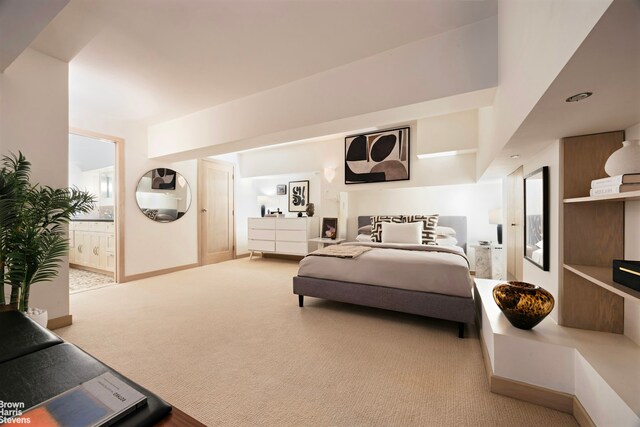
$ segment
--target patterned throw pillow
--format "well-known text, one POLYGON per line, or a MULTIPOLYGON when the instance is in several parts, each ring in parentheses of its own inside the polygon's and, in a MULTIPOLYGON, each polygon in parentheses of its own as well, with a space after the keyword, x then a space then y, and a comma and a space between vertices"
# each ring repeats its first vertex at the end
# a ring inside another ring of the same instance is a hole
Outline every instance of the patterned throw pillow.
POLYGON ((403 216, 403 222, 407 223, 416 222, 423 222, 422 239, 422 245, 436 245, 436 229, 439 217, 438 213, 433 215, 415 215, 403 216))
POLYGON ((382 242, 382 228, 381 224, 384 222, 391 223, 403 223, 403 216, 371 216, 371 241, 376 242, 382 242))

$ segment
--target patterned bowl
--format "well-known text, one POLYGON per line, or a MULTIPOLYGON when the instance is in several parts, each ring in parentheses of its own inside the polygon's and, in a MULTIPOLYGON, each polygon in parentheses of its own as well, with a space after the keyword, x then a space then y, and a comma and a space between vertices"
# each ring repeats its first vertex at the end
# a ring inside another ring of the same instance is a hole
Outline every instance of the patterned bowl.
POLYGON ((539 286, 523 282, 509 281, 509 282, 497 285, 493 290, 493 296, 494 300, 505 316, 514 327, 527 330, 531 329, 544 319, 552 310, 555 302, 552 294, 539 286))

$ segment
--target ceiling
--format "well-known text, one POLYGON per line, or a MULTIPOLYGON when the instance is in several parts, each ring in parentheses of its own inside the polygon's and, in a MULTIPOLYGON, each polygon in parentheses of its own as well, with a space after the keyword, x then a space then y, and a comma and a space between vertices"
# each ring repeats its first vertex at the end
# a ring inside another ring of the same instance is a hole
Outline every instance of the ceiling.
POLYGON ((72 0, 31 45, 41 52, 70 62, 70 116, 80 111, 101 112, 117 119, 142 121, 152 124, 240 98, 352 62, 384 51, 488 18, 497 14, 496 0, 470 1, 454 0, 190 0, 72 0))
POLYGON ((0 74, 4 71, 30 44, 47 25, 65 6, 70 0, 27 1, 23 0, 0 0, 0 74))
POLYGON ((509 173, 552 142, 564 137, 591 134, 626 129, 640 120, 640 0, 614 2, 606 12, 521 125, 503 150, 500 157, 494 161, 482 178, 491 178, 509 173), (568 97, 584 91, 594 92, 591 97, 578 102, 569 103, 565 102, 568 97), (517 153, 521 157, 514 160, 508 157, 517 153))
POLYGON ((115 165, 115 145, 113 142, 100 140, 86 137, 74 134, 69 134, 69 163, 76 166, 82 171, 89 171, 103 168, 115 165))

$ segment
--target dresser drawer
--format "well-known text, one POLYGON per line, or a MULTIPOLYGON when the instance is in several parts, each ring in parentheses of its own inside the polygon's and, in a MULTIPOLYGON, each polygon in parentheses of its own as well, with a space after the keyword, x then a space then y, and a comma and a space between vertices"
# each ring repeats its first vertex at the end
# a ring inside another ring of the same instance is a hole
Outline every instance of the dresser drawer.
POLYGON ((276 246, 274 241, 270 241, 254 240, 248 239, 248 250, 253 251, 257 251, 274 252, 276 246))
POLYGON ((277 240, 278 242, 282 241, 293 242, 306 242, 307 236, 306 230, 278 230, 276 234, 277 240))
POLYGON ((276 241, 276 252, 285 254, 304 255, 308 254, 308 242, 286 242, 276 241))
POLYGON ((276 228, 276 218, 248 218, 248 225, 249 229, 272 229, 272 230, 276 228))
POLYGON ((253 240, 270 240, 272 241, 276 239, 276 230, 256 229, 249 229, 248 234, 248 239, 253 240))
POLYGON ((279 230, 307 230, 307 218, 285 218, 283 219, 277 219, 276 224, 276 228, 279 230))

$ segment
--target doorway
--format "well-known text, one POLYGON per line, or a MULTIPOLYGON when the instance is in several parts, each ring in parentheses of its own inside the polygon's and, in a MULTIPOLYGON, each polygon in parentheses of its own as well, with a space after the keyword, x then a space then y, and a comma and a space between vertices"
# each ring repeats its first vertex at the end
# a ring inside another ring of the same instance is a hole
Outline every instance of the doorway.
POLYGON ((216 160, 202 159, 199 163, 198 198, 198 205, 200 209, 198 220, 199 224, 199 261, 201 265, 215 263, 235 259, 235 233, 234 200, 234 168, 232 164, 216 160))
POLYGON ((92 194, 96 202, 94 209, 88 213, 74 217, 69 226, 69 288, 71 293, 95 289, 120 282, 124 273, 123 262, 123 213, 121 208, 124 195, 123 180, 123 140, 118 138, 77 129, 71 129, 69 135, 69 187, 77 187, 92 194))
POLYGON ((507 222, 509 226, 507 232, 507 276, 508 280, 513 280, 522 281, 523 277, 524 232, 523 222, 524 218, 523 208, 524 204, 524 191, 523 168, 521 165, 517 170, 507 176, 507 222))

